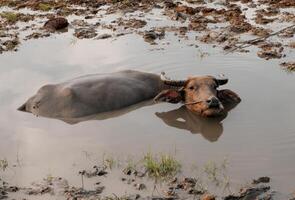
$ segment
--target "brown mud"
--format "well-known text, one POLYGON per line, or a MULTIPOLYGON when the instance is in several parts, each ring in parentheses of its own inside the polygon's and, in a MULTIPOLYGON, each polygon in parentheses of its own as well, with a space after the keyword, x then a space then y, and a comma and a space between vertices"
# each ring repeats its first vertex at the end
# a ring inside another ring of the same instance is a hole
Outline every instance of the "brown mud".
POLYGON ((132 33, 142 35, 144 40, 152 45, 156 45, 158 40, 165 39, 165 32, 173 32, 181 38, 187 38, 189 34, 195 34, 196 44, 201 43, 206 43, 211 44, 215 47, 219 47, 228 53, 239 52, 245 53, 250 51, 256 51, 251 46, 256 46, 258 57, 265 59, 278 59, 283 58, 287 51, 293 51, 292 38, 294 38, 295 28, 294 1, 286 0, 267 1, 261 0, 257 1, 249 0, 229 0, 213 2, 197 1, 189 1, 155 0, 151 1, 135 0, 93 0, 89 1, 77 0, 56 1, 50 0, 19 0, 13 1, 7 0, 3 0, 0 4, 4 11, 0 13, 0 25, 1 41, 0 52, 9 51, 16 51, 22 40, 36 39, 43 37, 48 37, 57 30, 66 29, 74 29, 73 35, 79 39, 106 39, 132 33), (148 16, 153 10, 157 10, 159 18, 163 21, 167 21, 180 23, 180 26, 153 26, 150 22, 148 16), (21 32, 25 30, 31 33, 20 39, 21 32), (31 22, 24 27, 18 24, 21 22, 31 22), (102 30, 111 31, 113 34, 100 33, 102 30), (22 13, 24 9, 32 10, 32 13, 22 13), (104 20, 109 17, 114 18, 114 20, 104 20), (255 38, 250 40, 245 40, 245 38, 255 38), (13 35, 10 30, 14 30, 13 35), (268 43, 266 48, 264 43, 268 43))
POLYGON ((132 188, 133 187, 137 192, 119 196, 115 194, 109 195, 104 195, 103 193, 106 188, 101 181, 96 181, 92 189, 88 189, 84 187, 84 183, 89 179, 94 179, 101 180, 101 176, 105 180, 112 171, 104 166, 105 167, 100 167, 94 166, 94 170, 83 170, 78 173, 82 179, 82 183, 81 187, 70 185, 69 181, 61 177, 56 177, 48 176, 42 180, 33 183, 28 187, 13 186, 6 182, 0 179, 1 183, 0 188, 0 199, 16 199, 15 196, 21 197, 21 199, 30 199, 30 197, 45 198, 45 200, 49 196, 61 199, 76 200, 83 200, 103 199, 107 200, 116 199, 128 200, 143 199, 165 200, 182 199, 217 200, 217 199, 230 200, 252 200, 256 199, 263 200, 268 200, 285 199, 291 200, 294 198, 292 194, 288 195, 283 195, 272 189, 269 185, 270 181, 270 177, 260 177, 253 180, 252 184, 249 184, 240 188, 238 192, 233 193, 222 196, 214 194, 214 191, 209 191, 201 186, 200 178, 179 176, 171 177, 162 182, 151 185, 144 183, 148 180, 149 174, 145 172, 134 170, 122 170, 120 181, 122 185, 128 185, 132 188), (146 195, 145 191, 149 190, 153 191, 150 195, 146 195))

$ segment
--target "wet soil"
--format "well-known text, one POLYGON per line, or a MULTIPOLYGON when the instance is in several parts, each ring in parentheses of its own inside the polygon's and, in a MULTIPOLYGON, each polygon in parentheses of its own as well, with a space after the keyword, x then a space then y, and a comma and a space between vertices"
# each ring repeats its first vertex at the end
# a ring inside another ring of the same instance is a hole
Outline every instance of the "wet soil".
POLYGON ((106 195, 103 193, 106 188, 103 183, 97 180, 103 180, 99 177, 104 177, 104 182, 108 177, 108 175, 113 171, 105 166, 98 167, 94 166, 92 170, 83 170, 78 173, 81 177, 82 182, 80 187, 70 185, 69 181, 61 177, 55 177, 49 176, 40 181, 34 182, 28 187, 12 186, 8 183, 0 179, 2 185, 0 187, 0 199, 14 199, 18 196, 24 200, 33 197, 48 199, 48 195, 55 198, 73 200, 82 200, 103 199, 108 200, 115 199, 134 200, 139 199, 143 200, 152 199, 162 200, 185 199, 214 200, 222 199, 225 200, 248 200, 257 199, 266 200, 285 199, 291 200, 293 195, 283 195, 275 191, 269 186, 270 178, 268 177, 261 177, 254 179, 252 184, 247 184, 246 186, 242 186, 238 192, 233 193, 222 196, 215 194, 215 192, 207 190, 203 185, 199 177, 184 177, 180 175, 160 181, 153 180, 153 184, 150 186, 149 174, 145 172, 139 171, 133 169, 125 170, 127 169, 121 170, 121 177, 119 181, 121 185, 127 185, 132 188, 133 187, 135 192, 119 196, 113 193, 112 195, 106 195), (84 188, 84 183, 88 181, 88 179, 96 179, 91 189, 84 188), (147 194, 146 191, 152 191, 151 194, 147 194))
POLYGON ((188 34, 196 34, 196 44, 200 43, 208 43, 222 48, 227 52, 231 53, 236 51, 244 53, 249 52, 249 47, 254 46, 261 48, 261 43, 268 43, 268 49, 263 48, 256 51, 259 57, 267 60, 272 59, 279 59, 284 57, 285 53, 291 50, 293 45, 287 45, 293 37, 295 32, 294 2, 280 0, 276 1, 230 0, 213 2, 197 1, 176 1, 168 0, 164 1, 158 0, 149 1, 133 0, 124 1, 98 0, 87 1, 77 0, 58 1, 38 0, 14 1, 2 0, 1 7, 9 9, 3 9, 0 20, 1 40, 0 52, 11 51, 16 51, 22 40, 36 39, 42 37, 49 37, 56 30, 66 29, 70 23, 70 29, 74 29, 73 34, 79 39, 106 39, 112 36, 103 34, 96 38, 98 29, 101 30, 111 31, 115 38, 124 34, 134 33, 142 35, 144 40, 152 45, 156 45, 158 40, 165 39, 165 32, 173 32, 181 38, 186 38, 188 34), (180 26, 154 26, 149 20, 149 14, 156 9, 158 14, 163 20, 180 23, 180 26), (31 33, 23 38, 20 37, 22 30, 30 31, 31 33), (278 49, 272 45, 274 40, 278 42, 282 47, 278 49), (18 22, 31 22, 24 27, 18 22), (34 11, 30 13, 22 13, 26 9, 34 11), (247 40, 244 39, 249 37, 255 39, 247 40), (154 32, 161 29, 160 33, 154 32), (104 20, 109 18, 114 20, 104 20), (38 19, 40 23, 35 23, 38 19), (11 33, 12 28, 14 33, 11 33))

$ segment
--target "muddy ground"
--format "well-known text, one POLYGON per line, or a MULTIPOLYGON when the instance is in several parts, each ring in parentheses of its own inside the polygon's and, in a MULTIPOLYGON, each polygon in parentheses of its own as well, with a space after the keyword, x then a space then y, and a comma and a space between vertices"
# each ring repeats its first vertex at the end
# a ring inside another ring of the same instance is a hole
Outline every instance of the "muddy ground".
MULTIPOLYGON (((56 1, 46 0, 1 0, 0 36, 1 40, 0 52, 11 51, 16 51, 24 40, 36 39, 72 30, 74 36, 79 39, 114 39, 126 34, 140 34, 144 40, 152 45, 156 45, 160 40, 165 41, 165 32, 172 32, 181 39, 187 39, 192 34, 195 38, 195 42, 191 44, 198 47, 198 43, 207 43, 222 49, 227 53, 256 51, 258 56, 263 59, 283 59, 289 51, 294 51, 295 15, 295 2, 291 0, 276 0, 272 1, 262 0, 190 0, 183 1, 163 0, 144 1, 138 0, 93 0, 89 1, 77 0, 56 1), (155 15, 159 17, 158 21, 166 21, 169 23, 157 24, 149 19, 149 15, 155 15)), ((292 72, 295 64, 292 60, 288 62, 282 62, 282 67, 292 72)))
MULTIPOLYGON (((225 192, 223 196, 214 191, 211 191, 205 186, 203 177, 187 177, 181 174, 181 168, 162 171, 161 176, 156 176, 154 169, 144 165, 133 167, 126 164, 124 168, 120 167, 120 175, 117 177, 119 184, 128 186, 135 191, 122 196, 117 196, 116 194, 108 195, 103 194, 106 189, 103 183, 113 173, 114 167, 108 163, 107 165, 95 166, 89 169, 85 169, 77 172, 77 176, 81 176, 81 186, 76 186, 70 185, 69 181, 61 177, 48 176, 42 180, 36 181, 27 187, 17 186, 13 186, 3 180, 0 179, 0 199, 52 199, 87 200, 102 199, 109 200, 113 199, 122 200, 151 199, 155 200, 180 199, 215 200, 219 199, 228 200, 275 200, 277 199, 294 200, 294 194, 285 195, 273 190, 270 185, 271 179, 270 177, 263 176, 253 180, 251 183, 247 183, 236 192, 225 192), (85 186, 90 180, 94 185, 90 188, 85 186)), ((223 183, 218 174, 223 169, 218 169, 214 172, 207 166, 205 170, 211 183, 225 190, 228 183, 223 183)))

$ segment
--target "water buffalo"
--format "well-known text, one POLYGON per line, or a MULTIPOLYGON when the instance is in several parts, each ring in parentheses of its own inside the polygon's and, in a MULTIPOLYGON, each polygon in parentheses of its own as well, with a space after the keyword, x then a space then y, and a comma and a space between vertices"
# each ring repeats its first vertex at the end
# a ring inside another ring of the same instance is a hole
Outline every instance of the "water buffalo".
MULTIPOLYGON (((218 79, 212 76, 203 76, 190 78, 184 81, 176 81, 166 78, 164 74, 160 75, 132 70, 119 71, 119 72, 100 74, 89 75, 76 78, 62 83, 45 85, 38 90, 37 94, 28 99, 18 110, 32 113, 37 115, 54 118, 77 118, 100 113, 108 112, 125 108, 132 105, 154 98, 157 102, 161 101, 173 103, 184 102, 187 108, 204 116, 209 117, 219 115, 224 111, 223 105, 219 99, 218 95, 217 87, 228 82, 226 78, 218 79)), ((240 101, 240 98, 234 93, 228 90, 231 96, 230 101, 240 101)))

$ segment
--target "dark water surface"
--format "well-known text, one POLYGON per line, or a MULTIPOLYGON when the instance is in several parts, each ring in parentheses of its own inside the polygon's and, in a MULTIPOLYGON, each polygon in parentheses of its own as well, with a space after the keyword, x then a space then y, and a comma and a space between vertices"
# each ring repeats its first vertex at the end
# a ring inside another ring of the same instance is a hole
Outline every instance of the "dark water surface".
MULTIPOLYGON (((73 41, 71 34, 63 34, 46 39, 31 41, 23 44, 17 52, 0 55, 0 100, 0 156, 7 159, 11 164, 21 165, 16 167, 11 167, 4 173, 7 179, 17 184, 28 184, 47 175, 62 176, 79 185, 80 179, 76 172, 84 167, 91 167, 93 163, 101 160, 103 154, 110 154, 117 157, 130 155, 141 156, 146 152, 176 152, 176 157, 187 166, 194 164, 201 166, 208 161, 220 161, 227 157, 231 180, 237 184, 242 184, 258 176, 271 176, 274 188, 284 192, 292 192, 295 188, 294 178, 295 172, 295 103, 295 82, 294 75, 281 71, 278 60, 265 61, 252 54, 225 54, 219 49, 212 49, 204 45, 197 48, 176 42, 166 45, 152 46, 145 42, 138 36, 131 35, 123 36, 115 40, 83 40, 73 41), (208 122, 198 118, 190 118, 180 105, 160 104, 143 107, 114 118, 87 121, 71 125, 59 120, 37 117, 16 110, 25 100, 36 92, 43 84, 60 82, 75 77, 86 74, 115 71, 121 69, 134 69, 157 73, 164 71, 171 77, 180 79, 188 76, 207 74, 216 75, 223 73, 230 79, 229 83, 222 87, 234 90, 241 96, 242 102, 220 122, 208 122), (179 116, 179 122, 166 122, 172 116, 179 116), (200 56, 201 52, 209 52, 209 56, 200 56), (154 50, 159 47, 164 47, 164 50, 154 50)), ((286 59, 295 58, 291 53, 286 59)))

